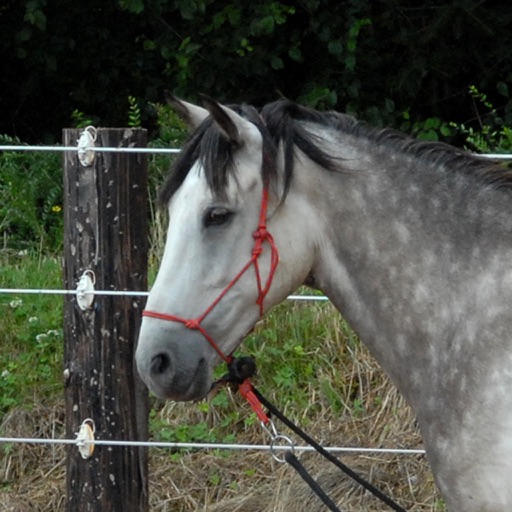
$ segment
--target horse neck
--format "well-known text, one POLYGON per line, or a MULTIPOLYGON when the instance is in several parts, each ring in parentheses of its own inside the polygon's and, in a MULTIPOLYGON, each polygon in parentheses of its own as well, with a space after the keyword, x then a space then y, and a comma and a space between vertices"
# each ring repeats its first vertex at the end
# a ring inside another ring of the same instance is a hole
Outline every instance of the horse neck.
POLYGON ((510 242, 503 242, 503 233, 512 231, 510 200, 500 192, 493 194, 474 184, 474 180, 455 171, 430 168, 417 169, 409 159, 368 159, 367 155, 356 158, 351 150, 352 171, 338 173, 316 172, 309 174, 315 182, 315 195, 322 198, 318 203, 319 217, 331 220, 318 237, 317 245, 319 257, 313 271, 315 281, 360 335, 406 396, 410 385, 403 373, 405 368, 401 363, 435 364, 430 355, 433 347, 447 339, 469 307, 479 282, 486 286, 497 283, 506 258, 510 253, 510 242), (357 168, 363 160, 365 169, 357 168))

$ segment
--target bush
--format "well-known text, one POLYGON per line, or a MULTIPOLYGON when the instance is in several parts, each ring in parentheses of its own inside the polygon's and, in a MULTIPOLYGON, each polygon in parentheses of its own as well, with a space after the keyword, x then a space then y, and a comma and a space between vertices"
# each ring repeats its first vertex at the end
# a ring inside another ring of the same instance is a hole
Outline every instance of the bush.
MULTIPOLYGON (((62 174, 61 155, 50 152, 5 152, 0 155, 0 230, 3 240, 3 246, 15 250, 29 250, 36 249, 48 253, 54 253, 62 246, 63 228, 62 201, 62 174)), ((19 140, 5 136, 0 136, 0 143, 16 145, 21 144, 19 140)))
MULTIPOLYGON (((3 247, 11 250, 20 251, 30 250, 45 254, 55 254, 60 250, 63 240, 63 218, 62 209, 63 199, 61 154, 51 152, 20 152, 0 152, 0 234, 3 240, 3 247)), ((183 143, 187 130, 169 105, 150 104, 155 114, 159 128, 155 137, 149 144, 154 147, 178 147, 183 143)), ((167 175, 172 157, 160 155, 152 155, 149 160, 150 196, 154 198, 156 190, 167 175)), ((136 98, 129 96, 128 126, 140 126, 140 111, 136 98)), ((74 116, 75 123, 80 126, 90 124, 92 120, 76 110, 74 116)), ((0 135, 0 144, 22 145, 19 139, 0 135)))

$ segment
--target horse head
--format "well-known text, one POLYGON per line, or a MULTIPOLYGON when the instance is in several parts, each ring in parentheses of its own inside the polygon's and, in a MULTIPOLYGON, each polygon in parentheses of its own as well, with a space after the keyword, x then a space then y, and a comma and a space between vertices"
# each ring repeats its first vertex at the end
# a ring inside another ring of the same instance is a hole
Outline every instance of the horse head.
POLYGON ((145 383, 157 396, 177 400, 201 399, 210 391, 212 384, 212 369, 222 360, 229 361, 232 353, 266 310, 283 299, 304 281, 310 270, 311 261, 290 224, 285 228, 284 217, 294 214, 291 201, 281 204, 277 150, 257 112, 250 108, 229 108, 208 100, 204 108, 177 100, 177 109, 192 127, 193 132, 176 163, 170 180, 163 188, 163 198, 168 207, 169 223, 164 253, 156 280, 147 301, 136 353, 138 371, 145 383))

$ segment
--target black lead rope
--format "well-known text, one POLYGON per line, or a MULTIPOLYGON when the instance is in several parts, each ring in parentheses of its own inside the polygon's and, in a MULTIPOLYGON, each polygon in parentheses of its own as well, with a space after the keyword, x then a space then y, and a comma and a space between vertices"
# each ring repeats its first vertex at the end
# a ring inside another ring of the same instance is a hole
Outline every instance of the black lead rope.
MULTIPOLYGON (((276 417, 296 434, 323 456, 360 485, 384 503, 397 512, 408 512, 354 471, 325 449, 290 420, 271 403, 250 383, 253 393, 262 405, 266 407, 270 414, 276 417)), ((255 374, 256 370, 256 366, 254 360, 249 357, 242 357, 238 358, 232 358, 228 365, 228 374, 219 380, 214 386, 224 383, 234 383, 240 385, 255 374)), ((336 505, 323 490, 316 481, 312 478, 291 450, 285 454, 284 460, 291 465, 331 511, 336 512, 340 512, 336 505)))
MULTIPOLYGON (((253 386, 253 392, 270 413, 277 418, 318 452, 335 465, 364 488, 387 505, 392 509, 398 512, 408 512, 370 483, 343 463, 337 458, 325 449, 284 415, 272 404, 253 386)), ((330 509, 339 512, 339 510, 314 480, 307 473, 298 460, 290 451, 285 455, 285 460, 293 466, 298 471, 300 475, 313 489, 330 509), (322 495, 326 497, 328 502, 323 500, 322 495), (320 488, 320 495, 316 490, 320 488)))
POLYGON ((339 508, 336 505, 316 481, 311 477, 302 464, 295 455, 291 451, 287 451, 283 459, 294 468, 302 479, 306 482, 309 486, 321 500, 332 512, 341 512, 339 508))

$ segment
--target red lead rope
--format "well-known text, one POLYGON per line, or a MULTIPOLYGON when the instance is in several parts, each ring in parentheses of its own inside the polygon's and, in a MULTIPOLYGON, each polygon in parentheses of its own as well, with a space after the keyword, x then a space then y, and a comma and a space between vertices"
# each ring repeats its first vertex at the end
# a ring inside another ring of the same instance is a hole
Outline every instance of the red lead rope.
POLYGON ((263 409, 263 407, 259 399, 256 395, 253 387, 248 377, 242 383, 238 384, 240 393, 248 402, 262 424, 267 425, 270 421, 269 417, 263 409))
MULTIPOLYGON (((225 355, 215 341, 203 327, 201 323, 251 266, 254 266, 258 295, 256 302, 259 307, 260 317, 263 317, 263 302, 270 289, 279 260, 278 251, 271 234, 267 229, 266 223, 268 203, 268 187, 264 186, 263 190, 258 227, 253 234, 254 242, 251 258, 247 263, 205 311, 197 318, 188 319, 172 315, 144 309, 142 315, 162 320, 177 322, 184 324, 186 328, 199 331, 224 361, 229 364, 233 359, 232 355, 225 355), (271 253, 270 269, 266 282, 262 282, 258 259, 262 253, 264 241, 270 245, 271 253)), ((269 421, 258 400, 252 391, 252 386, 247 378, 239 387, 241 393, 248 401, 258 416, 265 424, 269 421)))

